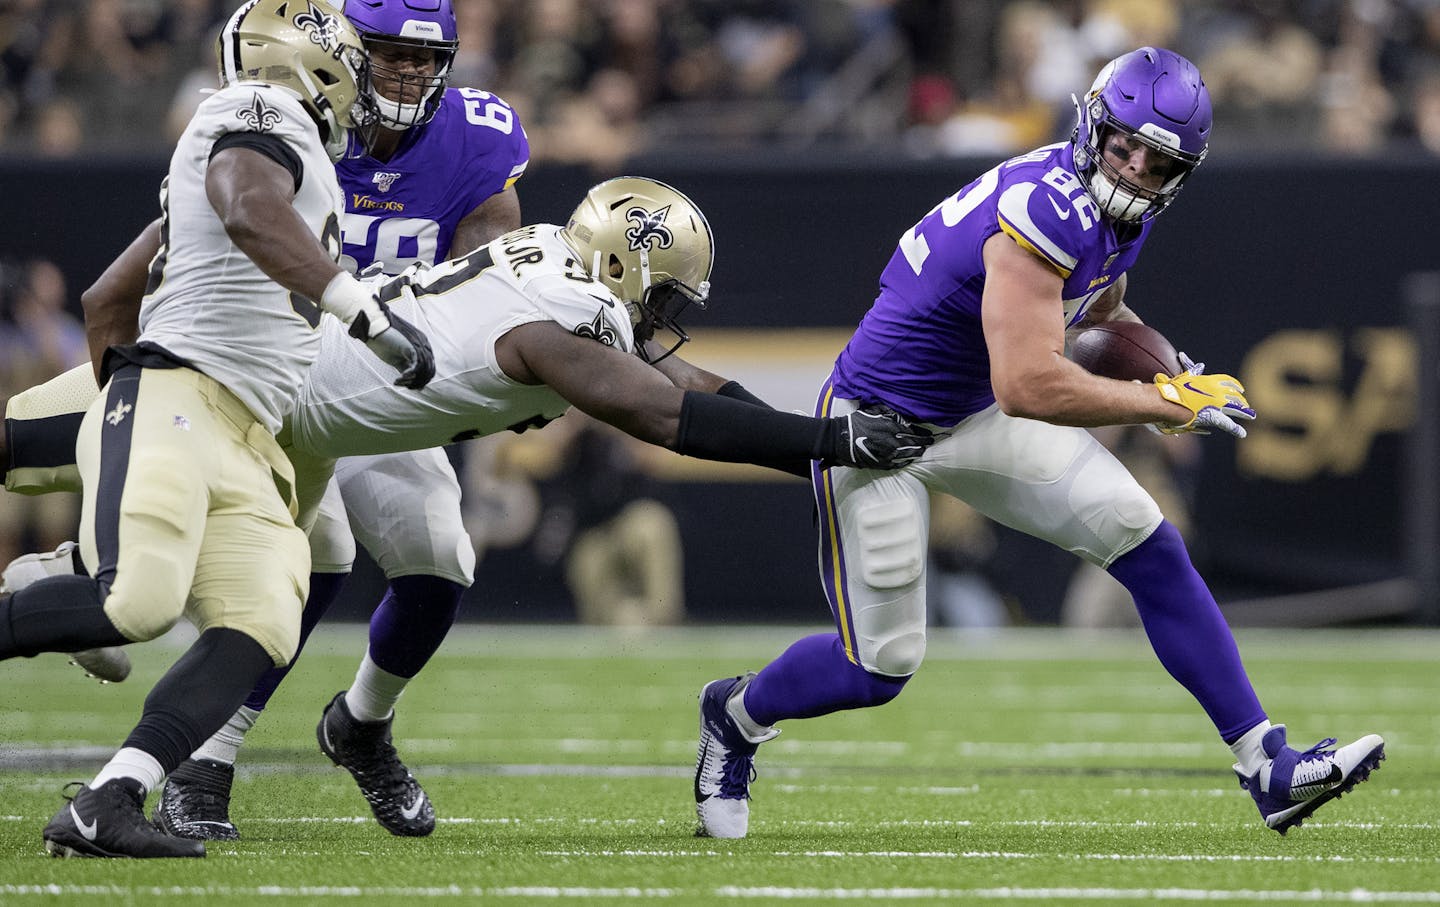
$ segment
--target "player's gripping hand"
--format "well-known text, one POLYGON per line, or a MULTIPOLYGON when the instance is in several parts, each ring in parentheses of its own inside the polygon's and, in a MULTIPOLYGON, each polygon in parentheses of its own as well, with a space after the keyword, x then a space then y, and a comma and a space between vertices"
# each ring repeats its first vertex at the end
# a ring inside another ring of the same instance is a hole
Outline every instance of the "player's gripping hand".
POLYGON ((1192 418, 1188 422, 1178 425, 1160 425, 1158 430, 1169 435, 1190 432, 1206 434, 1213 430, 1223 431, 1238 438, 1244 438, 1248 432, 1236 420, 1252 421, 1256 415, 1244 395, 1244 387, 1236 378, 1224 374, 1204 375, 1204 363, 1196 363, 1183 353, 1178 353, 1184 371, 1173 377, 1157 374, 1154 381, 1162 397, 1168 401, 1184 406, 1192 412, 1192 418))
POLYGON ((400 372, 396 385, 417 390, 424 387, 434 377, 435 367, 433 352, 427 337, 418 329, 390 311, 389 307, 377 297, 372 287, 363 284, 343 271, 331 281, 322 295, 320 306, 348 325, 350 335, 366 344, 377 356, 400 372))
POLYGON ((425 334, 389 309, 385 303, 375 299, 372 307, 362 308, 350 325, 349 334, 362 341, 381 359, 401 373, 394 383, 399 386, 417 390, 426 386, 435 375, 435 363, 432 349, 425 334))
POLYGON ((902 467, 920 458, 935 439, 930 431, 913 423, 887 407, 873 404, 861 408, 847 415, 831 418, 822 436, 822 450, 816 458, 828 466, 836 465, 860 468, 890 469, 902 467))

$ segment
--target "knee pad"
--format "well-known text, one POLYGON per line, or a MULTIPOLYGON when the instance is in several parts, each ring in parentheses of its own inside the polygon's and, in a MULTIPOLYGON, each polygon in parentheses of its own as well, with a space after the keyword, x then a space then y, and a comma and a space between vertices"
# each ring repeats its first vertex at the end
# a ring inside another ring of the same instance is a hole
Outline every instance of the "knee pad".
POLYGON ((1070 484, 1070 503, 1078 519, 1091 537, 1080 543, 1065 546, 1097 566, 1107 568, 1116 558, 1129 551, 1146 539, 1163 519, 1159 507, 1151 496, 1109 452, 1102 451, 1082 462, 1070 484))
POLYGON ((860 578, 866 585, 876 589, 899 589, 916 582, 922 575, 925 562, 924 520, 915 500, 907 497, 877 501, 858 508, 853 517, 860 565, 860 578))
POLYGON ((926 652, 926 636, 924 631, 913 631, 898 634, 872 643, 873 654, 869 663, 864 665, 870 672, 890 678, 908 677, 918 671, 926 652))

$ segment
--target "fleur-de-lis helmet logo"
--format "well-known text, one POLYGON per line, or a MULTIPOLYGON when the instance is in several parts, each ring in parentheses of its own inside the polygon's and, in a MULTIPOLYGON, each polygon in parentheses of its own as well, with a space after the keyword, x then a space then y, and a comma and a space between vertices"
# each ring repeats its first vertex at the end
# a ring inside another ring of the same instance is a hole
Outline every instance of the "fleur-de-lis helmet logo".
POLYGON ((670 248, 674 241, 673 232, 664 224, 671 206, 667 205, 651 213, 638 205, 627 210, 625 217, 635 225, 626 230, 625 235, 631 251, 652 251, 657 248, 670 248))
POLYGON ((307 0, 308 11, 297 14, 293 20, 295 26, 308 33, 310 40, 332 54, 338 59, 342 49, 340 38, 341 24, 338 15, 329 14, 312 2, 307 0))
POLYGON ((236 116, 249 127, 252 131, 264 133, 269 131, 282 121, 283 116, 279 110, 267 106, 257 91, 250 106, 236 111, 236 116))

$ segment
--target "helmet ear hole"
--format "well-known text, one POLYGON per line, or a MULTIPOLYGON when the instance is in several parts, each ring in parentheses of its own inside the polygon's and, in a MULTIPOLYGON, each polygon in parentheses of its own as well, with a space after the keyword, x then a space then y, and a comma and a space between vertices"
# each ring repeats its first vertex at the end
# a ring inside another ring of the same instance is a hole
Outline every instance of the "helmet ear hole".
POLYGON ((328 86, 336 84, 340 81, 339 77, 328 70, 317 70, 316 74, 323 83, 328 86))
POLYGON ((607 265, 607 272, 609 277, 616 280, 623 278, 625 269, 622 261, 614 253, 610 253, 607 265))

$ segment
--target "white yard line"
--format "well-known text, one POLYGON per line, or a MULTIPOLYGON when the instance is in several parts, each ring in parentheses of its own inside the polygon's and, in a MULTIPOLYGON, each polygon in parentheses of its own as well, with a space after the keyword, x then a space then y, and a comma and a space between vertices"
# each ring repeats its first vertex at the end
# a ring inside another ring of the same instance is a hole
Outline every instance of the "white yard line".
POLYGON ((863 888, 773 887, 726 886, 715 888, 560 886, 285 886, 279 885, 147 886, 42 884, 38 885, 0 884, 0 896, 51 898, 58 896, 123 897, 152 899, 225 897, 266 898, 416 898, 473 900, 478 898, 667 900, 688 899, 849 901, 894 900, 1011 900, 1031 902, 1207 901, 1214 902, 1258 901, 1282 903, 1440 904, 1440 892, 1426 891, 1224 889, 1208 888, 1026 888, 1008 887, 986 888, 886 887, 863 888))

